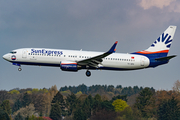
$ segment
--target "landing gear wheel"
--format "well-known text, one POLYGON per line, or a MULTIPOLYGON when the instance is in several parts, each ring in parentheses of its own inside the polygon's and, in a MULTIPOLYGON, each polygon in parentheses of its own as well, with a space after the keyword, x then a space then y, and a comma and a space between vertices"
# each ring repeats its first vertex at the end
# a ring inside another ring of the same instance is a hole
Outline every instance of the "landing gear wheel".
POLYGON ((18 68, 18 71, 21 71, 22 69, 23 68, 18 68))
POLYGON ((89 77, 91 76, 91 73, 88 69, 86 72, 86 76, 89 77))

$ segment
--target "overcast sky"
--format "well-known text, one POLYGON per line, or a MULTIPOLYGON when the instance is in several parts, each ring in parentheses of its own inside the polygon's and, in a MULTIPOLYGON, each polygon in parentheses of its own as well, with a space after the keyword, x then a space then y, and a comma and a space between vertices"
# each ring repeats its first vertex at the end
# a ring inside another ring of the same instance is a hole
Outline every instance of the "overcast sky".
POLYGON ((177 28, 172 45, 170 50, 169 55, 177 55, 177 57, 172 59, 168 64, 153 68, 131 71, 101 71, 91 70, 92 76, 87 78, 83 69, 77 72, 67 72, 61 71, 59 67, 22 66, 23 71, 19 72, 17 67, 6 61, 1 57, 0 62, 0 90, 8 90, 19 87, 20 88, 49 88, 53 85, 57 85, 58 89, 65 86, 77 86, 83 83, 88 86, 97 84, 104 85, 122 85, 123 87, 130 86, 134 86, 153 87, 158 90, 160 89, 171 90, 175 81, 180 79, 180 32, 180 1, 176 0, 126 0, 122 1, 118 0, 56 0, 52 1, 48 0, 31 0, 27 1, 21 0, 16 1, 12 0, 0 0, 0 56, 2 56, 14 49, 21 48, 32 47, 65 49, 98 51, 105 52, 118 40, 117 51, 119 53, 129 53, 147 49, 169 25, 175 25, 177 28))

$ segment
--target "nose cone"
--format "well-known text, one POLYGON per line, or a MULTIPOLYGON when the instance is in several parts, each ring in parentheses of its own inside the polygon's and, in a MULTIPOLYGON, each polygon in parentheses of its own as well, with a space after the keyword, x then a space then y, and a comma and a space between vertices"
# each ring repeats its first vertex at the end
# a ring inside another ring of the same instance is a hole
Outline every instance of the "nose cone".
POLYGON ((9 60, 9 56, 10 55, 6 54, 4 56, 3 54, 3 59, 8 60, 9 60))
POLYGON ((5 59, 6 55, 3 55, 3 59, 5 59))

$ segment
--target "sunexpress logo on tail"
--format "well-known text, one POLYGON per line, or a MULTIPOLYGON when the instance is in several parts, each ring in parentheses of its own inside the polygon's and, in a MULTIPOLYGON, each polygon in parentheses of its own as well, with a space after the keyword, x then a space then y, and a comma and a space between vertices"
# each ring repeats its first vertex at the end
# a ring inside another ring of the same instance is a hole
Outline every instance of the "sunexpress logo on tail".
POLYGON ((164 33, 150 46, 153 47, 161 45, 161 47, 163 43, 164 44, 166 48, 170 48, 172 41, 171 36, 167 34, 165 35, 164 33))
POLYGON ((57 51, 53 50, 55 51, 52 50, 40 49, 39 49, 31 49, 31 53, 45 54, 51 55, 50 54, 58 55, 62 55, 63 53, 63 51, 57 51))

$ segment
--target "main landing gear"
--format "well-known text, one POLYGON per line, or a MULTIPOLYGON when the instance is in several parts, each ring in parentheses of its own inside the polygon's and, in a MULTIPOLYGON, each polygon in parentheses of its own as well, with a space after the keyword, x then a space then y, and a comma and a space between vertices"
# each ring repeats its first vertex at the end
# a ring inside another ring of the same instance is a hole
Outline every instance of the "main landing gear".
POLYGON ((91 73, 88 69, 86 72, 86 76, 89 77, 91 76, 91 73))

